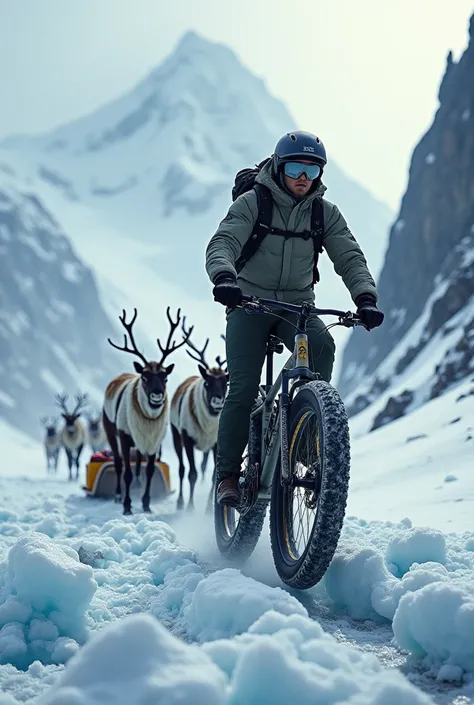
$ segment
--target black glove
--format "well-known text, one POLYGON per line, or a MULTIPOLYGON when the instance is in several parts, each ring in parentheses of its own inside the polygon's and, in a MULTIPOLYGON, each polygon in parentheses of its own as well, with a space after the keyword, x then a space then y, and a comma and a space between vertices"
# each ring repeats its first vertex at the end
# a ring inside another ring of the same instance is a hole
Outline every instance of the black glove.
POLYGON ((232 309, 241 303, 242 299, 242 291, 237 283, 236 278, 232 273, 225 272, 218 275, 214 281, 215 285, 213 289, 214 300, 232 309))
POLYGON ((376 304, 376 300, 374 296, 370 294, 362 294, 357 297, 355 302, 357 306, 357 312, 363 324, 370 330, 380 326, 384 319, 384 313, 378 309, 376 304))

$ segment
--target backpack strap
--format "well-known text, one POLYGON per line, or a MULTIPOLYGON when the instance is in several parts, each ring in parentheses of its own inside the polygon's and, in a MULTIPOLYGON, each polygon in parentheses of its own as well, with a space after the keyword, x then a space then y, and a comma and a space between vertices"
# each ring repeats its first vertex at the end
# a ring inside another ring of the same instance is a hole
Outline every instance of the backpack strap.
POLYGON ((251 236, 243 246, 240 255, 235 263, 235 268, 238 274, 250 259, 257 251, 265 237, 270 232, 273 210, 273 202, 270 191, 267 187, 260 183, 256 183, 253 188, 257 196, 258 215, 251 236))
POLYGON ((312 238, 314 251, 313 283, 320 282, 320 277, 318 267, 319 254, 323 252, 324 226, 323 204, 322 199, 318 198, 313 199, 311 214, 311 230, 298 233, 285 231, 272 227, 273 201, 269 188, 257 182, 253 188, 256 193, 258 210, 257 219, 250 237, 242 248, 241 253, 234 265, 238 274, 259 248, 265 237, 270 233, 287 237, 300 237, 304 239, 312 238))
POLYGON ((313 284, 319 283, 320 279, 318 264, 319 254, 323 252, 324 232, 324 219, 323 202, 321 198, 315 198, 312 203, 311 220, 311 235, 313 240, 314 252, 313 279, 313 284))

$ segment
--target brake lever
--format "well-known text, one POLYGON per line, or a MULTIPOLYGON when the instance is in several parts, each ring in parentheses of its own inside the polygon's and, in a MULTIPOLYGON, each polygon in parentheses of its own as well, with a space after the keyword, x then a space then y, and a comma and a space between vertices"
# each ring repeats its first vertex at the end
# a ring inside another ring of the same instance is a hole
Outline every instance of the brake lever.
POLYGON ((351 311, 347 311, 343 316, 339 318, 339 323, 343 326, 349 328, 353 328, 358 326, 362 326, 367 330, 369 330, 363 323, 359 317, 351 311))

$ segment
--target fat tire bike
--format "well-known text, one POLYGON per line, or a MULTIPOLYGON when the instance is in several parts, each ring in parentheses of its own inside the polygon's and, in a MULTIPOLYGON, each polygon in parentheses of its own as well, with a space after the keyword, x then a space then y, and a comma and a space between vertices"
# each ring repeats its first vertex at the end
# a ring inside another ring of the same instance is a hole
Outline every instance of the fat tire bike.
POLYGON ((298 314, 295 330, 294 351, 273 383, 273 357, 284 350, 283 342, 272 335, 267 343, 266 358, 266 384, 259 386, 258 395, 251 411, 248 443, 242 466, 240 481, 242 500, 238 509, 217 503, 214 488, 214 520, 216 540, 219 551, 228 559, 240 564, 248 559, 257 545, 263 526, 268 505, 270 505, 270 537, 274 563, 281 580, 294 589, 309 589, 322 579, 336 551, 344 519, 350 475, 350 441, 347 413, 338 391, 309 369, 309 350, 306 329, 310 314, 335 316, 339 320, 333 324, 352 328, 363 324, 357 314, 331 309, 319 309, 308 303, 297 305, 254 297, 244 296, 240 305, 248 314, 263 314, 285 311, 298 314))

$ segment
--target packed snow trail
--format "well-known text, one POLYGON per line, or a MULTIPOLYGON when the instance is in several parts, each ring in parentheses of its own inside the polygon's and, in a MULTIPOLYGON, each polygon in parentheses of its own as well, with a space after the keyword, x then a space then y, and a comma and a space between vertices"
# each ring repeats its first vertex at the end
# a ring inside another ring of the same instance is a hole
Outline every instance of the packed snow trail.
POLYGON ((469 673, 474 671, 474 593, 473 589, 474 535, 445 535, 438 531, 413 529, 407 521, 397 525, 348 519, 338 553, 323 583, 308 592, 291 594, 281 587, 272 565, 268 540, 264 535, 244 573, 223 566, 213 544, 212 523, 204 514, 207 485, 200 482, 196 513, 175 514, 175 497, 155 507, 155 515, 124 518, 117 504, 85 498, 77 486, 60 479, 1 478, 0 548, 0 636, 0 690, 11 698, 0 703, 24 702, 41 695, 38 703, 52 704, 65 701, 74 692, 78 703, 95 703, 93 693, 104 687, 112 703, 165 702, 171 689, 196 703, 258 704, 270 701, 279 705, 296 698, 300 704, 323 702, 381 705, 389 701, 409 703, 470 703, 474 695, 469 673), (391 619, 400 644, 419 657, 408 656, 392 644, 391 619), (430 693, 429 697, 410 687, 408 679, 430 693), (63 665, 78 651, 70 666, 63 665))

